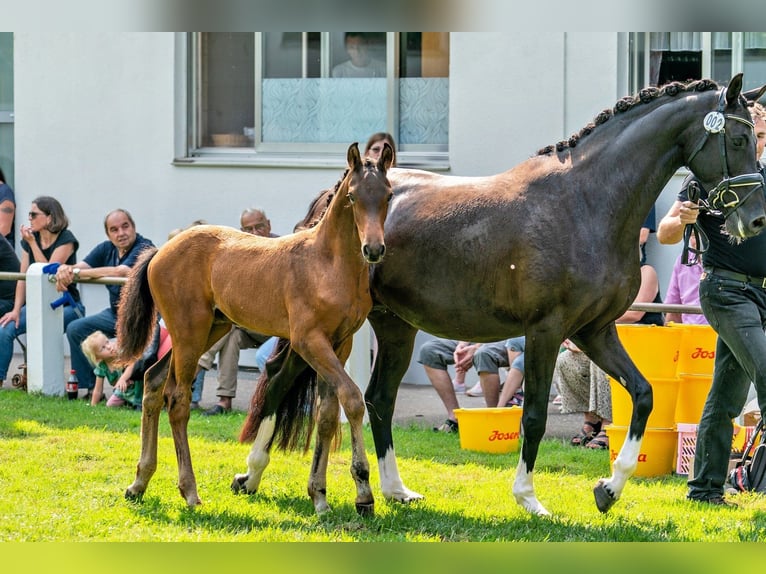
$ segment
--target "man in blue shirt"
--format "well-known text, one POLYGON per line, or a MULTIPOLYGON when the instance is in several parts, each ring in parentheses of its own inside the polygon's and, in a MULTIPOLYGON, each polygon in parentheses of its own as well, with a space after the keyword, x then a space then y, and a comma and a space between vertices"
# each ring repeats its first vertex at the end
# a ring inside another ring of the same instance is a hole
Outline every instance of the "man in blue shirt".
MULTIPOLYGON (((98 245, 81 261, 73 265, 60 265, 56 273, 57 289, 62 292, 70 284, 80 278, 127 277, 138 256, 146 247, 153 246, 152 242, 137 233, 134 221, 129 212, 123 209, 116 209, 107 214, 104 221, 105 230, 108 240, 98 245)), ((79 388, 85 388, 90 393, 95 383, 95 377, 92 366, 82 352, 81 344, 93 331, 100 330, 109 338, 116 336, 117 313, 122 285, 107 285, 110 303, 109 307, 94 315, 90 315, 73 321, 67 326, 66 333, 70 349, 71 367, 76 371, 79 381, 79 388)))

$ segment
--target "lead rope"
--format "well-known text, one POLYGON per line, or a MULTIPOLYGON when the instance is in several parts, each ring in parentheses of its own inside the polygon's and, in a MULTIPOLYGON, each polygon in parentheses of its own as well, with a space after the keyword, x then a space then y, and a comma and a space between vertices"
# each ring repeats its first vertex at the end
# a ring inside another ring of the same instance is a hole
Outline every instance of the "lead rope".
MULTIPOLYGON (((698 262, 701 255, 708 250, 709 243, 709 239, 699 223, 685 224, 683 235, 682 264, 686 266, 693 266, 698 262), (690 240, 693 235, 696 243, 696 247, 691 247, 690 240), (695 256, 690 258, 690 252, 695 256)), ((712 211, 706 201, 700 201, 700 187, 697 181, 691 181, 687 187, 688 200, 698 204, 700 211, 712 211)))

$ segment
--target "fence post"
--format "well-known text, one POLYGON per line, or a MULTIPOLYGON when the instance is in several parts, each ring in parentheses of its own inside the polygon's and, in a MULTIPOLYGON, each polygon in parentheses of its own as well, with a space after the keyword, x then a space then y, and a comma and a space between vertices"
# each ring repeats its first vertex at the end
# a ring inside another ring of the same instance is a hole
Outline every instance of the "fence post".
POLYGON ((52 309, 50 303, 59 298, 61 294, 56 291, 55 284, 49 281, 49 276, 42 271, 46 264, 40 263, 32 263, 26 273, 27 363, 27 392, 53 396, 63 396, 65 388, 65 374, 63 328, 63 308, 52 309))

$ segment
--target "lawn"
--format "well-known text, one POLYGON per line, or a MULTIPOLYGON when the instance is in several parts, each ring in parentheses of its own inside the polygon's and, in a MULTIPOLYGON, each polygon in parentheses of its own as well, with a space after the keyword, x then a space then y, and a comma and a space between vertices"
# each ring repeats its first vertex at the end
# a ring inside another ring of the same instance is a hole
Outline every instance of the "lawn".
POLYGON ((416 427, 394 429, 400 472, 406 485, 426 496, 424 500, 407 505, 386 502, 381 496, 371 434, 366 430, 365 439, 372 472, 371 481, 376 500, 375 517, 364 518, 355 514, 347 428, 341 449, 331 454, 328 475, 328 496, 333 512, 318 518, 305 491, 311 454, 274 452, 257 495, 234 496, 229 487, 234 474, 244 471, 249 446, 235 441, 244 418, 242 412, 209 418, 193 412, 189 426, 192 456, 203 506, 188 510, 176 487, 177 467, 166 415, 161 418, 158 468, 142 503, 126 501, 122 494, 132 481, 139 452, 140 413, 2 389, 0 393, 0 541, 217 542, 439 542, 758 542, 766 540, 766 498, 746 493, 737 497, 738 507, 731 509, 695 504, 685 500, 685 478, 673 475, 652 479, 632 478, 618 502, 606 516, 596 510, 591 489, 598 478, 609 475, 608 452, 571 448, 557 439, 542 442, 535 477, 537 495, 553 516, 530 516, 516 504, 510 491, 519 454, 485 454, 460 450, 458 436, 438 434, 416 427))

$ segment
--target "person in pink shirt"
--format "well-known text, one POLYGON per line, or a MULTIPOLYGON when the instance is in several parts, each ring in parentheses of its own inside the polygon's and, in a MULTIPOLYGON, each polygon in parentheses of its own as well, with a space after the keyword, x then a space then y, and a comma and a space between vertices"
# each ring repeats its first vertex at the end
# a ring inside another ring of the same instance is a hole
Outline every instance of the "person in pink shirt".
MULTIPOLYGON (((699 257, 690 250, 689 257, 694 263, 690 265, 683 265, 681 253, 676 259, 668 286, 666 291, 665 304, 680 305, 691 305, 699 307, 700 303, 699 289, 700 277, 703 271, 702 265, 699 257)), ((703 313, 673 313, 667 312, 665 316, 666 322, 670 322, 690 324, 709 324, 703 313)), ((690 240, 690 249, 696 249, 696 243, 691 235, 690 240)))

